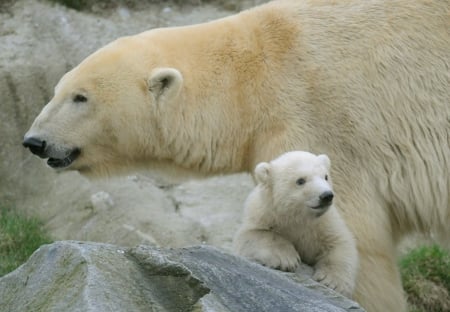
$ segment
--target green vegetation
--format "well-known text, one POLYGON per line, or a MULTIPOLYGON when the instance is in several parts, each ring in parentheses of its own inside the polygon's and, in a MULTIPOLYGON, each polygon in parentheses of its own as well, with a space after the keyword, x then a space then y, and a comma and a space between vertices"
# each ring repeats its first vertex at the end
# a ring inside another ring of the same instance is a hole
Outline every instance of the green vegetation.
POLYGON ((404 288, 408 298, 411 312, 438 312, 450 311, 450 253, 434 245, 415 249, 408 253, 400 262, 401 271, 404 288))
POLYGON ((50 238, 43 229, 41 224, 37 219, 24 216, 11 209, 0 206, 0 276, 3 276, 16 268, 26 261, 33 252, 41 245, 51 242, 50 238))

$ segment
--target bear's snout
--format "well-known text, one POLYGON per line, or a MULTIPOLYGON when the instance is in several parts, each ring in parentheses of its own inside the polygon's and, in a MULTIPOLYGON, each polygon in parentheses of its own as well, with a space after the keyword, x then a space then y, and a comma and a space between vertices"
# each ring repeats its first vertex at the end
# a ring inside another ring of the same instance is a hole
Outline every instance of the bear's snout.
POLYGON ((30 151, 34 154, 42 158, 47 158, 46 151, 45 153, 46 144, 47 146, 46 141, 40 139, 36 137, 25 137, 22 143, 24 147, 29 148, 30 151))
POLYGON ((28 137, 26 135, 22 143, 24 147, 29 148, 30 151, 41 158, 48 158, 47 163, 50 167, 60 169, 69 167, 78 157, 81 153, 81 149, 77 147, 56 146, 48 143, 44 140, 37 137, 32 136, 28 137))
POLYGON ((334 195, 332 191, 325 191, 319 196, 320 202, 320 206, 322 206, 326 205, 331 204, 332 201, 334 197, 334 195))

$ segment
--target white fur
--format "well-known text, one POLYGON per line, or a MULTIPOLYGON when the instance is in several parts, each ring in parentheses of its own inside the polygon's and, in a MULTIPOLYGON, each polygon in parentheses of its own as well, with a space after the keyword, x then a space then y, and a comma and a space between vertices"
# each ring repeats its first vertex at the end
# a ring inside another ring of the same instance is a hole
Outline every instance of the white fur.
POLYGON ((313 208, 320 204, 319 199, 320 194, 332 190, 329 174, 330 164, 329 158, 325 155, 318 156, 305 152, 297 151, 284 154, 269 163, 259 163, 254 171, 258 184, 249 196, 245 204, 245 214, 243 223, 234 240, 234 249, 237 254, 270 267, 293 272, 301 261, 315 267, 314 278, 328 286, 345 295, 351 297, 355 284, 358 266, 358 257, 355 240, 334 205, 318 210, 313 208), (304 184, 299 185, 295 182, 299 179, 304 179, 304 184))

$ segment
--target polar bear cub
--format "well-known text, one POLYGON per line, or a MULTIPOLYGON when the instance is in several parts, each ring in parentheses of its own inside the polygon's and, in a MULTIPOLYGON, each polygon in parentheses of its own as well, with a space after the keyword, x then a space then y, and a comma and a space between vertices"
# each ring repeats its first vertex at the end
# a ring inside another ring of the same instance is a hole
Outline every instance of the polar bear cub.
POLYGON ((317 155, 301 151, 293 151, 284 154, 269 163, 263 162, 257 165, 254 173, 257 185, 246 200, 243 223, 234 240, 233 245, 235 253, 269 267, 293 272, 301 261, 315 268, 314 279, 343 294, 350 298, 354 288, 358 266, 358 256, 355 239, 333 204, 334 195, 329 172, 330 168, 330 161, 327 155, 317 155))

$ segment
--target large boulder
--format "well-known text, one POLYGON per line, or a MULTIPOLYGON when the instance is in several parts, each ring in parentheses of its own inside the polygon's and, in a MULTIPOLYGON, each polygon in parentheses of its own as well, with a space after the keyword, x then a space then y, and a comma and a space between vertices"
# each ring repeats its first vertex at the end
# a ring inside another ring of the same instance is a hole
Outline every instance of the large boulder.
POLYGON ((218 311, 223 312, 326 311, 363 311, 358 305, 310 279, 309 267, 302 267, 295 273, 285 273, 269 269, 233 256, 213 247, 205 246, 176 249, 166 249, 144 246, 133 248, 126 248, 107 244, 64 241, 43 246, 34 253, 28 262, 13 272, 0 279, 0 303, 2 311, 17 312, 40 311, 91 312, 114 311, 218 311))

